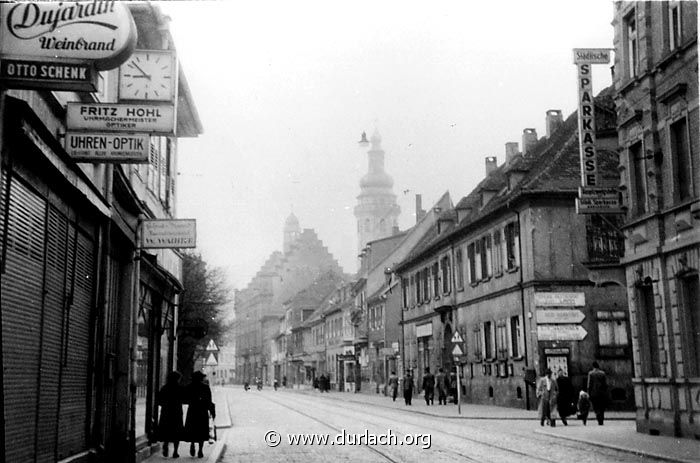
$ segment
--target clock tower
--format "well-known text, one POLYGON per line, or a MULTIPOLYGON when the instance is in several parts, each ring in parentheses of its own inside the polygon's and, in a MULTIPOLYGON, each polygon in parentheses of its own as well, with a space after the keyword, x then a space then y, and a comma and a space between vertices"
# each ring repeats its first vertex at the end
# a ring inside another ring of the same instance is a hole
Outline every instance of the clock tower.
POLYGON ((354 209, 354 213, 357 220, 358 244, 358 254, 362 252, 368 242, 392 235, 394 228, 398 226, 398 217, 400 213, 400 208, 396 201, 396 196, 393 192, 393 179, 384 171, 384 159, 385 153, 381 146, 382 139, 376 129, 370 140, 371 145, 368 154, 368 172, 360 180, 361 193, 357 196, 358 202, 354 209))

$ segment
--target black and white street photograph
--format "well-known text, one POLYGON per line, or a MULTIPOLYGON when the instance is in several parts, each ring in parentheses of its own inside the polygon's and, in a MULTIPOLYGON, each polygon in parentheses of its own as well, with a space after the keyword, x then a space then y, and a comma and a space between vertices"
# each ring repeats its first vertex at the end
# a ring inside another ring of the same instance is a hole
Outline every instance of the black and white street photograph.
POLYGON ((0 463, 161 463, 171 461, 218 463, 641 462, 700 463, 700 115, 697 0, 503 0, 488 2, 453 0, 0 0, 0 463))

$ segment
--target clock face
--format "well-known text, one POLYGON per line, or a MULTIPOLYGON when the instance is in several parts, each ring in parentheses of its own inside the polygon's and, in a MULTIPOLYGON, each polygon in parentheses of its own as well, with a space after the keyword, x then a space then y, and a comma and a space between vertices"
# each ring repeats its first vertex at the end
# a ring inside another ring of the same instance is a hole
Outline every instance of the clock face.
POLYGON ((174 55, 171 51, 153 50, 136 50, 127 61, 120 67, 119 86, 119 100, 128 100, 169 101, 174 101, 176 76, 175 61, 174 55))

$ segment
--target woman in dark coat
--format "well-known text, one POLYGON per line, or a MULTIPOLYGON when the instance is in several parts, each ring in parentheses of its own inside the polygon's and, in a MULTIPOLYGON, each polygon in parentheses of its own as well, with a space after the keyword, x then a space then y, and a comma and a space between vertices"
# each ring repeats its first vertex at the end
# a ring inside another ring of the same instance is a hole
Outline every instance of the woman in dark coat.
POLYGON ((174 371, 168 374, 166 383, 160 390, 157 397, 157 404, 161 407, 160 416, 158 423, 158 440, 163 442, 162 452, 164 457, 168 457, 168 443, 173 442, 173 458, 179 457, 178 453, 179 441, 181 440, 183 432, 183 413, 182 408, 184 396, 184 392, 180 382, 181 377, 180 373, 174 371))
POLYGON ((560 370, 559 368, 556 380, 559 392, 557 398, 557 409, 563 424, 568 425, 566 417, 572 415, 576 412, 576 399, 577 399, 575 391, 570 379, 561 368, 560 370))
POLYGON ((215 411, 211 391, 208 385, 203 382, 206 375, 196 370, 192 375, 192 382, 187 386, 185 395, 186 401, 189 405, 186 419, 183 439, 191 443, 190 448, 190 455, 194 457, 195 451, 195 443, 199 444, 198 458, 203 458, 203 442, 209 440, 209 412, 214 419, 215 417, 215 411))

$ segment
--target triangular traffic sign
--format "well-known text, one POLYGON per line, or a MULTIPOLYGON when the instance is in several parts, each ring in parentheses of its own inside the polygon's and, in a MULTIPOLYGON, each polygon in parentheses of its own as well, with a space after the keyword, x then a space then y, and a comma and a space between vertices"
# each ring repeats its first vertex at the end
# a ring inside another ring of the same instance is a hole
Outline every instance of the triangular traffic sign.
POLYGON ((455 356, 459 356, 463 355, 463 352, 459 345, 460 344, 456 344, 453 349, 451 353, 455 356))
POLYGON ((214 342, 211 338, 206 348, 206 351, 218 351, 218 348, 214 342))
POLYGON ((210 353, 205 363, 206 366, 217 366, 218 364, 218 363, 213 353, 210 353))
POLYGON ((459 331, 455 331, 455 332, 451 340, 452 343, 460 343, 464 342, 464 341, 459 331))

